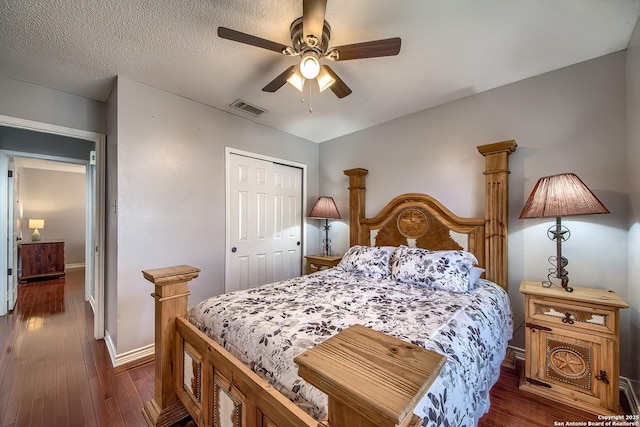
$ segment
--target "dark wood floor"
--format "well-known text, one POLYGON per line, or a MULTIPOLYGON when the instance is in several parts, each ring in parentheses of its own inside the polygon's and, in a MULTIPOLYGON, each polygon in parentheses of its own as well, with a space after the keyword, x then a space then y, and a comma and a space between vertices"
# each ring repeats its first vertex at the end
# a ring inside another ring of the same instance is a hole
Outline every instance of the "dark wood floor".
MULTIPOLYGON (((153 392, 154 362, 126 369, 112 368, 105 344, 92 338, 93 318, 90 306, 84 300, 84 272, 68 272, 66 279, 31 283, 20 285, 18 303, 14 312, 0 319, 0 427, 17 426, 145 426, 141 412, 143 402, 151 399, 153 392)), ((519 390, 517 370, 504 368, 500 380, 491 392, 491 411, 481 419, 479 427, 502 426, 516 427, 537 426, 554 426, 555 421, 581 421, 596 420, 593 416, 519 390)))

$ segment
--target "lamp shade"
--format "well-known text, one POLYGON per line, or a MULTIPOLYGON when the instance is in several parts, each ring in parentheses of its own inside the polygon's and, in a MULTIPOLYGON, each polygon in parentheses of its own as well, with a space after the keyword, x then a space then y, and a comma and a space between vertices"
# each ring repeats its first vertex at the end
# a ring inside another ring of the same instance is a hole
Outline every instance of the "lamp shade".
POLYGON ((572 173, 564 173, 540 178, 536 184, 520 215, 519 219, 533 218, 562 217, 566 216, 596 214, 606 214, 610 212, 582 181, 579 177, 572 173))
POLYGON ((29 219, 28 226, 29 229, 43 229, 44 227, 44 219, 29 219))
POLYGON ((308 215, 309 218, 332 219, 342 219, 336 205, 332 197, 323 197, 318 198, 308 215))

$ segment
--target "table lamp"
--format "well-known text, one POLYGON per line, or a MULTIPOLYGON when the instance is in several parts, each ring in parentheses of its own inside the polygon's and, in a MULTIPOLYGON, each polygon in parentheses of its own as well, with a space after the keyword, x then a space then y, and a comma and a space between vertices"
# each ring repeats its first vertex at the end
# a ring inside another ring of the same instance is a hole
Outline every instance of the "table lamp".
POLYGON ((328 223, 328 219, 341 219, 338 209, 332 197, 323 197, 318 198, 308 215, 309 218, 325 219, 325 223, 323 227, 325 234, 325 238, 323 242, 322 256, 328 256, 332 255, 332 251, 328 234, 330 229, 330 224, 328 223))
POLYGON ((44 219, 29 219, 28 226, 29 229, 34 229, 33 234, 32 232, 31 240, 34 242, 42 240, 39 232, 39 229, 43 229, 44 227, 44 219))
POLYGON ((520 215, 519 219, 532 218, 541 218, 556 217, 556 224, 548 229, 547 234, 550 239, 556 242, 557 255, 549 257, 549 261, 554 267, 549 270, 548 280, 543 282, 543 286, 549 287, 553 284, 551 279, 555 278, 561 280, 561 285, 568 293, 574 290, 568 286, 569 278, 565 268, 568 263, 568 259, 562 256, 561 244, 571 236, 569 230, 561 224, 561 217, 577 215, 600 214, 606 214, 610 212, 579 178, 574 173, 564 173, 540 178, 536 184, 520 215))

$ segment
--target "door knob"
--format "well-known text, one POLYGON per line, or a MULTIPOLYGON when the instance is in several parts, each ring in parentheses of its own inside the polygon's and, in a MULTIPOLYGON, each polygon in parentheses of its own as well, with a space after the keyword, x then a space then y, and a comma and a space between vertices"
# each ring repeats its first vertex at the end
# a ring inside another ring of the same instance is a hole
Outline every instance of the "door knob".
POLYGON ((231 250, 234 254, 237 250, 237 248, 236 247, 232 247, 231 250))
POLYGON ((300 246, 301 244, 301 242, 299 241, 297 241, 297 246, 300 246))

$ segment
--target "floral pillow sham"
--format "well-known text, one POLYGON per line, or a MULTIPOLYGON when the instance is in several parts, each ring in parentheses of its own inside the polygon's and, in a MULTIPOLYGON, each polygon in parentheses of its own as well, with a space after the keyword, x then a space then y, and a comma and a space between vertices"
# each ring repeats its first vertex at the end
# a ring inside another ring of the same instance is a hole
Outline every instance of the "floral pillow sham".
POLYGON ((391 278, 399 282, 424 286, 455 292, 466 292, 470 289, 471 269, 478 261, 473 254, 460 250, 437 251, 401 246, 396 250, 391 267, 391 278))
POLYGON ((344 271, 363 275, 367 277, 376 278, 388 278, 390 271, 389 267, 390 251, 377 247, 363 246, 357 245, 352 247, 345 253, 337 267, 344 271))

